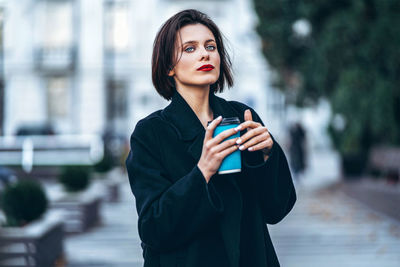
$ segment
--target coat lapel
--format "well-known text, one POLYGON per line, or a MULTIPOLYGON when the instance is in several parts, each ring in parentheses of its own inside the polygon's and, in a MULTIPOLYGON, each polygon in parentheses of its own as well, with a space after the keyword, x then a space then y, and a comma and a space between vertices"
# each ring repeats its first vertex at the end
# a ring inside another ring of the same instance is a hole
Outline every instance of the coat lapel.
MULTIPOLYGON (((224 203, 225 209, 224 213, 221 217, 220 224, 221 233, 225 244, 227 253, 232 266, 239 266, 240 230, 240 226, 242 211, 242 200, 240 190, 236 181, 241 176, 237 174, 231 174, 221 175, 215 174, 210 182, 214 184, 221 198, 224 203)), ((172 124, 181 140, 189 143, 187 151, 196 162, 199 160, 202 152, 205 130, 199 119, 184 98, 175 90, 171 103, 162 111, 163 116, 172 124)), ((242 118, 241 114, 232 108, 228 102, 210 92, 209 99, 214 119, 221 114, 224 118, 231 117, 237 117, 242 118)))
MULTIPOLYGON (((189 141, 188 153, 192 156, 194 160, 198 161, 201 155, 204 137, 205 133, 205 129, 196 115, 184 98, 176 91, 175 91, 171 102, 162 112, 165 117, 170 121, 175 128, 181 140, 186 142, 189 141)), ((214 95, 211 91, 209 96, 210 106, 213 111, 213 117, 214 119, 221 115, 224 117, 230 117, 239 116, 235 110, 223 99, 214 95)))

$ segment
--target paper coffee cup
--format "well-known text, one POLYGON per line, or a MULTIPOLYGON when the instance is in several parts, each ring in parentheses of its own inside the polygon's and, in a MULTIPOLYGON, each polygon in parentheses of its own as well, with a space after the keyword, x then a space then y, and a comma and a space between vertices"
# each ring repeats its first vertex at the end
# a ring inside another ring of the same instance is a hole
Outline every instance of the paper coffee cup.
MULTIPOLYGON (((227 174, 232 173, 241 172, 241 155, 240 150, 235 151, 224 158, 218 170, 218 174, 227 174)), ((214 131, 213 136, 214 137, 218 135, 220 133, 226 130, 237 127, 240 123, 240 121, 238 117, 233 117, 229 118, 223 118, 214 131)), ((221 143, 227 140, 235 138, 240 137, 240 131, 235 134, 230 136, 222 141, 221 143)))

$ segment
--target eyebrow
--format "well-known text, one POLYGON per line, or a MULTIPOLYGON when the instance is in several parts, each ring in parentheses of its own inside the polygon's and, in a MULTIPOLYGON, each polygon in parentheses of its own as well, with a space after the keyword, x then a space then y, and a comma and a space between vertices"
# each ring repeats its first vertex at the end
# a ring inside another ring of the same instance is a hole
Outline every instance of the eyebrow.
MULTIPOLYGON (((185 44, 191 44, 198 43, 198 41, 188 41, 182 44, 183 47, 185 44)), ((204 42, 206 43, 211 42, 215 42, 215 40, 213 39, 209 39, 204 42)))

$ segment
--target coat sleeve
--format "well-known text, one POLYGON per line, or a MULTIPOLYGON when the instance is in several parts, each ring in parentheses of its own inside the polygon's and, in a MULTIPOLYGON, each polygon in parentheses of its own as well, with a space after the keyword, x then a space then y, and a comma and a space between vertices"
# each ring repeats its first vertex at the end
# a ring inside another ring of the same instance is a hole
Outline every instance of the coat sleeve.
POLYGON ((138 122, 131 136, 131 150, 126 160, 126 164, 131 188, 136 200, 136 206, 138 214, 138 230, 141 240, 147 245, 160 252, 173 250, 183 245, 187 242, 213 219, 223 211, 222 202, 211 183, 207 184, 205 179, 197 165, 187 174, 175 182, 171 182, 163 167, 166 162, 162 162, 159 150, 158 138, 152 128, 151 122, 142 120, 138 122))
MULTIPOLYGON (((263 213, 265 219, 265 223, 271 224, 275 224, 282 220, 291 210, 296 200, 296 194, 286 157, 281 147, 271 135, 274 142, 271 153, 268 159, 265 162, 261 151, 253 151, 255 152, 244 151, 244 159, 243 164, 250 177, 254 179, 255 188, 263 213)), ((257 113, 252 109, 251 109, 253 120, 258 122, 265 126, 257 113)))

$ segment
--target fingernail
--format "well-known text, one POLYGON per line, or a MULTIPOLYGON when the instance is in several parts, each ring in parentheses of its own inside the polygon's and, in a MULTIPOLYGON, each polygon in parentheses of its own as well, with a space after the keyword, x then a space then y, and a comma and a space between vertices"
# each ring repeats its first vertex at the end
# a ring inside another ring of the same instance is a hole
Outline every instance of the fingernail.
POLYGON ((244 148, 244 146, 242 145, 238 148, 241 150, 245 149, 244 148))
POLYGON ((238 144, 240 144, 242 142, 241 138, 238 138, 236 142, 238 144))
POLYGON ((217 120, 219 120, 223 117, 221 116, 219 116, 218 115, 217 120))
POLYGON ((251 147, 247 149, 249 150, 247 151, 253 151, 253 148, 251 147))
POLYGON ((234 131, 238 131, 242 129, 242 126, 240 125, 234 129, 236 130, 234 131))

